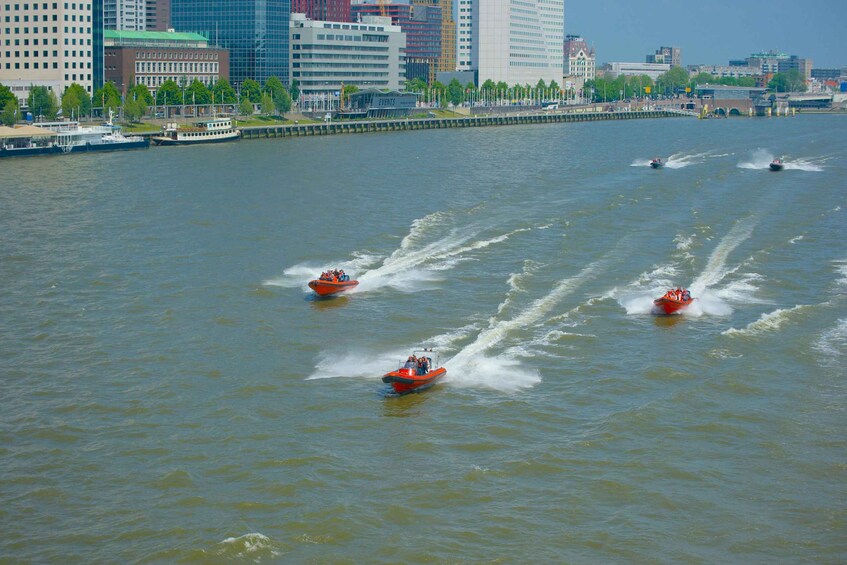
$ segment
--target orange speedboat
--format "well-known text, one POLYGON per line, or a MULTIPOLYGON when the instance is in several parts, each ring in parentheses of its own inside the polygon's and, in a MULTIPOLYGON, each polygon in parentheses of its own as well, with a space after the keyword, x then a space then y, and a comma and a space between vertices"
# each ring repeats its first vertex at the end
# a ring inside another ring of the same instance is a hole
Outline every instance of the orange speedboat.
POLYGON ((446 368, 438 366, 438 357, 434 363, 432 359, 433 349, 425 349, 421 351, 415 351, 406 361, 402 362, 397 370, 387 373, 382 378, 382 382, 391 384, 395 394, 402 395, 414 392, 420 392, 431 387, 446 374, 446 368))
POLYGON ((320 296, 326 296, 346 291, 358 285, 358 281, 354 280, 346 281, 337 281, 316 279, 309 282, 308 286, 320 296))
POLYGON ((654 305, 659 309, 657 313, 670 315, 687 308, 694 300, 688 291, 683 289, 669 290, 665 295, 658 299, 654 300, 654 305))
POLYGON ((343 292, 358 285, 358 281, 350 279, 349 275, 346 275, 343 270, 331 270, 322 273, 320 277, 309 282, 308 286, 320 296, 327 296, 343 292))

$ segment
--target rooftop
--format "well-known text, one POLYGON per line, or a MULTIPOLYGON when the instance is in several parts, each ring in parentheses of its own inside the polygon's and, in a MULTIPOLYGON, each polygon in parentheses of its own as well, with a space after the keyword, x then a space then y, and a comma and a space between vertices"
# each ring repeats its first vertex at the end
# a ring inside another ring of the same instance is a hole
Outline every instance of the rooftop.
POLYGON ((197 33, 186 32, 156 31, 141 31, 109 30, 104 30, 104 38, 118 42, 204 42, 208 41, 206 37, 197 33))

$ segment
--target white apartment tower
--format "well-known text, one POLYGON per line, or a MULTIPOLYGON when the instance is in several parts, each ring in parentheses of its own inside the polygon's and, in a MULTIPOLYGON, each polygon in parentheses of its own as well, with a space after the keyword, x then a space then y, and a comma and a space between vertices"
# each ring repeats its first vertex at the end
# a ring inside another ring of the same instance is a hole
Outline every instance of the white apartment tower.
POLYGON ((97 33, 97 0, 64 0, 58 1, 0 0, 0 83, 10 87, 21 103, 26 100, 31 85, 44 86, 53 91, 59 99, 66 87, 75 82, 82 86, 91 94, 102 82, 102 32, 97 33))
POLYGON ((138 31, 146 31, 146 16, 147 0, 103 0, 103 5, 104 29, 138 31))
POLYGON ((457 39, 457 70, 477 70, 480 84, 490 79, 496 82, 503 81, 510 85, 519 84, 535 84, 539 79, 561 82, 563 74, 562 50, 564 37, 564 0, 458 0, 457 39))

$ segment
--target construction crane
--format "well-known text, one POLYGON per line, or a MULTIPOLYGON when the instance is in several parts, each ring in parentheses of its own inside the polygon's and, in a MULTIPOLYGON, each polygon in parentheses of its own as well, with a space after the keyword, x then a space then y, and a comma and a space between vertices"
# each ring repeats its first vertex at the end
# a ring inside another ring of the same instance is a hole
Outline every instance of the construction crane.
POLYGON ((387 17, 388 15, 388 6, 391 0, 377 0, 377 3, 379 7, 381 17, 387 17))

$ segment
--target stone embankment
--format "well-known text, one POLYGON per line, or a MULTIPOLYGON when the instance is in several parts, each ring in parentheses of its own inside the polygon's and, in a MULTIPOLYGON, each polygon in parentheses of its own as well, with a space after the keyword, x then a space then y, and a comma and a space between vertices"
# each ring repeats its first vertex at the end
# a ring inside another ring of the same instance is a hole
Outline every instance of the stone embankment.
POLYGON ((240 128, 244 139, 309 136, 415 130, 539 124, 554 123, 677 117, 689 117, 694 114, 670 110, 648 110, 644 111, 544 113, 475 116, 448 118, 395 119, 385 120, 339 121, 333 122, 244 127, 240 128))

